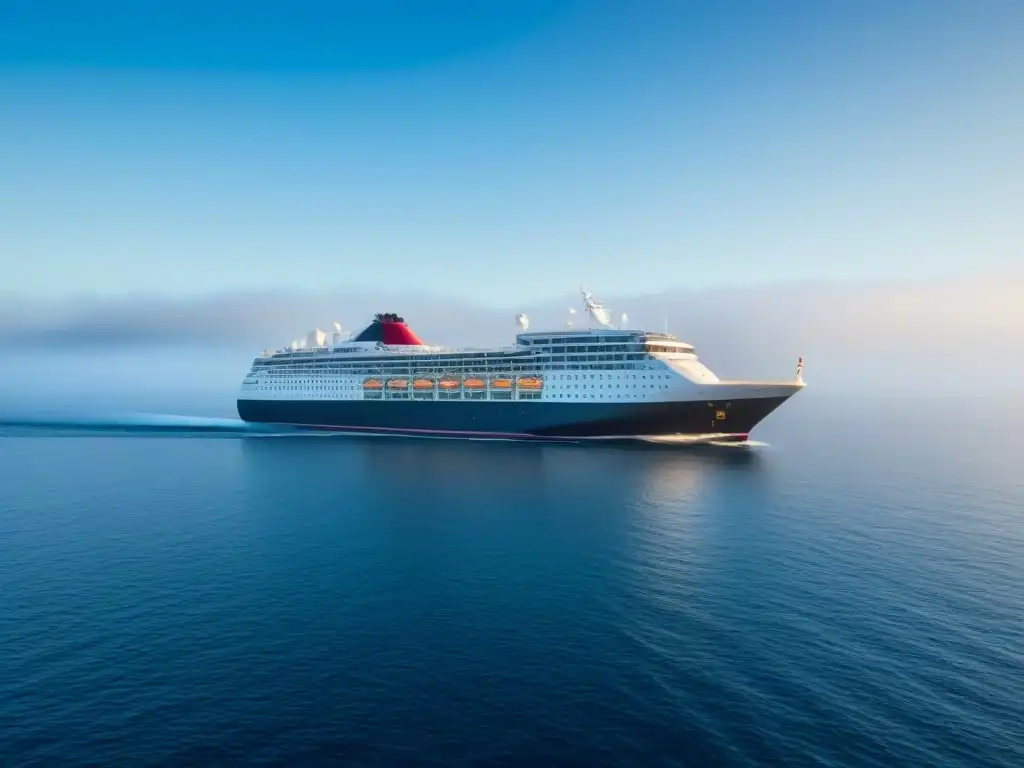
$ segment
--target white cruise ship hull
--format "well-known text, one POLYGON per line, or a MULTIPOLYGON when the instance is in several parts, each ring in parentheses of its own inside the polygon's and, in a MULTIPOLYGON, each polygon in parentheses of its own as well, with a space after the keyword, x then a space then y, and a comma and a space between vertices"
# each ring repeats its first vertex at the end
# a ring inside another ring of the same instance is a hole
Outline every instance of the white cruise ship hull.
MULTIPOLYGON (((308 345, 266 353, 256 359, 239 392, 238 413, 244 421, 361 433, 458 438, 575 441, 629 439, 664 441, 742 441, 767 416, 803 387, 801 360, 794 382, 722 381, 698 361, 693 347, 667 334, 603 327, 599 329, 525 332, 525 316, 519 317, 521 329, 514 347, 475 349, 438 347, 424 344, 396 313, 380 313, 356 338, 327 346, 322 332, 311 333, 308 345)), ((587 293, 588 312, 596 307, 587 293)))

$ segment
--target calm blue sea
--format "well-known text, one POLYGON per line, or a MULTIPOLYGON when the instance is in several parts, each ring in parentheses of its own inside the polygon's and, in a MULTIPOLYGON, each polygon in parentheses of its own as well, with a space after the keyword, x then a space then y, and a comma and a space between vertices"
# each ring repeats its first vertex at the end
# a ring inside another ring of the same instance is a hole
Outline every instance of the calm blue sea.
POLYGON ((743 449, 639 449, 259 433, 232 422, 118 414, 8 419, 0 431, 0 766, 255 764, 280 765, 621 765, 1024 766, 1024 408, 1021 403, 907 398, 828 399, 807 392, 777 411, 755 435, 765 446, 743 449))

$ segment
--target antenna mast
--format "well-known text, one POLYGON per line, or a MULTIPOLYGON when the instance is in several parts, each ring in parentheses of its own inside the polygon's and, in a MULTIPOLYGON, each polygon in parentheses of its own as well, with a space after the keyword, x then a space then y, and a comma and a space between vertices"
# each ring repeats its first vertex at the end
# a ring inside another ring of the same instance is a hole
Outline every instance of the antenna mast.
POLYGON ((594 300, 592 293, 581 286, 580 290, 586 310, 597 323, 603 327, 612 327, 612 320, 608 311, 601 303, 594 300))

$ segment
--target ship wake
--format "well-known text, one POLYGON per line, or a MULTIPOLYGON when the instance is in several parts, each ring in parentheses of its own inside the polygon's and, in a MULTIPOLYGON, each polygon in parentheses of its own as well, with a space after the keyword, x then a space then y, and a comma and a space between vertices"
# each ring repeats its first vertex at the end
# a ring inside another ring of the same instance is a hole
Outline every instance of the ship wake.
POLYGON ((53 434, 65 435, 77 433, 123 435, 173 434, 199 436, 257 436, 310 435, 310 431, 278 425, 248 423, 239 419, 152 413, 115 413, 106 414, 0 414, 0 433, 53 434))

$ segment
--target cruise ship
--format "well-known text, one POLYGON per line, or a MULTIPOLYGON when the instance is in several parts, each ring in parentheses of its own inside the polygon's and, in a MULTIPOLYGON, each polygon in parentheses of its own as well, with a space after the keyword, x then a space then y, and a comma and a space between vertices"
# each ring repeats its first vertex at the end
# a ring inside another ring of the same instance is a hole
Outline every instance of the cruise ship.
POLYGON ((628 329, 610 321, 610 312, 587 291, 581 292, 589 328, 530 331, 526 315, 518 315, 519 330, 513 346, 479 349, 443 347, 424 343, 398 313, 380 313, 359 333, 343 341, 338 324, 330 342, 322 331, 312 332, 305 343, 260 354, 243 380, 237 403, 239 417, 245 421, 367 434, 455 438, 550 441, 633 440, 668 443, 745 443, 755 426, 803 387, 803 359, 798 360, 795 379, 787 381, 723 381, 699 361, 694 347, 670 334, 628 329))

